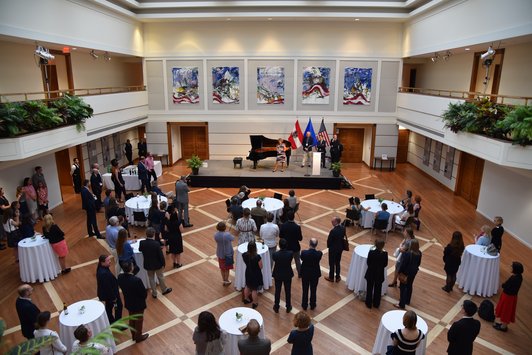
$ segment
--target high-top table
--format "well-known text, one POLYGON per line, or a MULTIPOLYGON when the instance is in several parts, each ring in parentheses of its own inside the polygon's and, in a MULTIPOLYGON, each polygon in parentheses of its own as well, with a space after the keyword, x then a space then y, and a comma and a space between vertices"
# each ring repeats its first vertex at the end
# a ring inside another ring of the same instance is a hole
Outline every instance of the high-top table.
MULTIPOLYGON (((140 212, 144 213, 145 217, 147 218, 149 210, 151 206, 151 196, 144 197, 143 194, 135 197, 131 198, 125 202, 125 210, 127 219, 129 224, 136 225, 147 225, 147 222, 141 222, 135 221, 134 212, 140 212)), ((167 198, 164 196, 157 196, 159 204, 162 200, 167 202, 167 198)))
MULTIPOLYGON (((374 346, 372 350, 372 354, 379 354, 383 355, 386 354, 388 344, 393 346, 393 342, 391 338, 391 334, 399 329, 403 329, 404 327, 402 319, 406 311, 402 310, 393 310, 387 312, 383 315, 378 329, 374 346)), ((426 342, 428 330, 428 327, 425 321, 417 314, 417 321, 416 326, 425 336, 416 349, 415 355, 424 355, 426 352, 426 342)))
MULTIPOLYGON (((375 216, 377 212, 382 210, 381 205, 378 199, 371 199, 369 200, 365 200, 361 202, 362 207, 366 208, 370 207, 368 211, 362 211, 362 216, 361 225, 365 228, 372 228, 375 216)), ((399 203, 392 201, 386 200, 381 201, 387 204, 390 215, 388 224, 387 231, 391 230, 393 225, 394 215, 401 213, 405 210, 399 203)))
POLYGON ((224 355, 234 355, 239 354, 238 345, 238 340, 247 337, 243 335, 239 328, 246 325, 252 319, 256 319, 260 326, 259 337, 264 339, 265 335, 263 322, 263 318, 259 312, 251 308, 241 307, 236 307, 226 311, 219 317, 219 328, 227 333, 227 338, 224 347, 224 355), (237 321, 236 313, 242 314, 242 318, 237 321))
MULTIPOLYGON (((353 291, 356 293, 360 291, 366 291, 367 287, 367 283, 365 278, 365 274, 367 269, 367 259, 369 252, 374 245, 366 244, 356 246, 353 252, 350 265, 347 276, 346 283, 348 289, 353 291)), ((387 292, 387 266, 384 270, 384 280, 382 284, 382 288, 381 295, 385 295, 387 292)))
MULTIPOLYGON (((257 253, 261 256, 263 265, 262 269, 263 283, 263 289, 269 289, 272 285, 272 277, 271 262, 268 247, 262 243, 256 242, 257 249, 257 253)), ((236 262, 235 279, 234 286, 236 290, 242 290, 245 286, 245 277, 246 265, 243 260, 242 255, 243 253, 247 252, 248 242, 238 245, 236 256, 236 262)))
POLYGON ((19 265, 21 281, 30 283, 50 281, 56 278, 61 270, 58 258, 51 247, 50 242, 38 233, 34 237, 22 239, 18 244, 19 265))
MULTIPOLYGON (((59 333, 61 341, 68 349, 67 353, 70 353, 73 344, 75 340, 74 332, 78 326, 82 324, 91 329, 94 336, 110 326, 105 309, 104 304, 96 300, 82 300, 68 306, 68 315, 63 310, 60 314, 59 319, 59 333)), ((111 348, 116 353, 116 345, 113 337, 111 337, 105 345, 111 348)))
POLYGON ((474 244, 466 246, 462 258, 461 264, 457 274, 457 281, 460 288, 463 288, 463 291, 472 295, 478 295, 484 297, 490 297, 497 293, 499 285, 499 275, 500 253, 494 256, 487 254, 485 246, 477 245, 474 244))

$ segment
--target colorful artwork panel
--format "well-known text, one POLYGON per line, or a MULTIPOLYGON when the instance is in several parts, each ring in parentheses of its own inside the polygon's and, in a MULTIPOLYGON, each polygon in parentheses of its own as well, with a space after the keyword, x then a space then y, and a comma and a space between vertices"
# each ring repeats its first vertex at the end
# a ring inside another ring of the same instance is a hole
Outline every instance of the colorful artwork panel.
POLYGON ((173 89, 172 98, 174 104, 199 104, 199 87, 198 74, 199 72, 198 67, 181 67, 181 68, 172 68, 173 89))
POLYGON ((343 105, 371 105, 371 90, 372 68, 360 68, 346 67, 344 74, 344 82, 343 105))
POLYGON ((330 92, 330 73, 331 69, 327 67, 304 67, 303 70, 302 93, 302 104, 329 104, 330 92))
POLYGON ((213 89, 212 98, 214 104, 238 104, 240 95, 239 86, 239 67, 212 67, 212 81, 213 89))
POLYGON ((284 67, 274 66, 272 67, 257 67, 257 104, 285 104, 285 74, 284 67))

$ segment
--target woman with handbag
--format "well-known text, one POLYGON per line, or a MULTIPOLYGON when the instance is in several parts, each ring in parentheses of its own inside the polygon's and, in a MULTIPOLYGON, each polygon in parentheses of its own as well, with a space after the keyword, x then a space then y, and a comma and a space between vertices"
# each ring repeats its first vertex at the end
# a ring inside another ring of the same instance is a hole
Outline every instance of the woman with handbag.
POLYGON ((443 258, 444 264, 444 269, 446 273, 446 285, 441 288, 447 293, 451 292, 456 281, 456 275, 460 265, 461 261, 462 254, 465 248, 463 240, 462 233, 458 231, 455 231, 452 236, 451 242, 445 247, 444 252, 443 258))
POLYGON ((396 287, 397 285, 398 276, 403 254, 407 252, 410 248, 410 242, 415 238, 414 233, 412 228, 405 228, 403 231, 404 238, 397 249, 395 250, 394 255, 396 258, 394 277, 393 281, 387 286, 392 287, 396 287))
POLYGON ((214 240, 215 240, 217 244, 216 253, 221 274, 223 281, 223 285, 226 286, 231 284, 231 281, 229 281, 229 271, 234 268, 233 250, 232 243, 234 239, 233 235, 225 231, 226 230, 226 226, 225 222, 221 221, 216 226, 217 231, 214 236, 214 240))
POLYGON ((21 214, 18 209, 9 208, 4 211, 3 218, 3 228, 7 237, 8 247, 13 248, 13 251, 16 262, 18 262, 18 242, 21 240, 19 227, 21 224, 19 215, 21 214))
POLYGON ((394 305, 397 308, 404 309, 406 305, 410 305, 413 288, 413 283, 421 262, 422 254, 419 248, 419 241, 416 239, 412 239, 410 243, 410 250, 402 255, 402 260, 398 278, 400 282, 400 299, 398 304, 394 305))
POLYGON ((64 233, 55 223, 51 214, 46 214, 43 219, 43 234, 45 238, 49 240, 51 246, 55 253, 58 257, 60 265, 62 269, 61 273, 66 274, 70 272, 72 268, 67 268, 65 259, 68 253, 68 249, 66 241, 64 238, 64 233))

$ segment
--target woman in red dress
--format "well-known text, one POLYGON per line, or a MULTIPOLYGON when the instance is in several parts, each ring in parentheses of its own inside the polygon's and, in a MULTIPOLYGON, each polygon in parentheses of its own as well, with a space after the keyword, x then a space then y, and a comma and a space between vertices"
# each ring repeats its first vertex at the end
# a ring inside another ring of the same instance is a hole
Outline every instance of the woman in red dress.
POLYGON ((523 265, 518 262, 513 262, 511 266, 512 268, 512 275, 507 281, 502 284, 503 292, 497 304, 495 311, 496 319, 493 327, 497 330, 506 332, 508 329, 508 324, 515 321, 515 316, 517 301, 517 295, 522 283, 522 274, 524 270, 523 265))

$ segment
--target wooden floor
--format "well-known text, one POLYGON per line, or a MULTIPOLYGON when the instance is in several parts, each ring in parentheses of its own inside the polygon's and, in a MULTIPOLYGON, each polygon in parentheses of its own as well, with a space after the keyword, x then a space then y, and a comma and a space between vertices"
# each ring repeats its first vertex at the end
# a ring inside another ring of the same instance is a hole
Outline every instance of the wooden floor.
MULTIPOLYGON (((361 164, 344 164, 343 173, 353 182, 354 190, 296 190, 301 202, 300 213, 304 238, 302 245, 306 246, 310 237, 317 237, 319 241, 318 249, 325 251, 327 234, 330 228, 330 217, 337 214, 343 217, 348 197, 373 193, 382 198, 399 200, 407 188, 423 196, 422 229, 416 234, 424 254, 420 272, 415 281, 411 308, 425 319, 429 327, 427 346, 427 354, 444 354, 447 346, 446 335, 450 324, 460 317, 460 306, 464 299, 473 299, 478 305, 482 298, 465 294, 457 290, 449 294, 441 290, 444 280, 442 251, 454 230, 461 230, 469 245, 472 241, 472 236, 482 225, 490 222, 476 212, 474 207, 434 181, 409 164, 400 164, 395 172, 374 171, 361 164)), ((133 344, 127 336, 121 336, 117 341, 120 354, 194 354, 192 331, 196 325, 198 313, 208 309, 218 317, 227 309, 242 305, 239 294, 231 287, 223 287, 215 258, 215 245, 213 238, 216 223, 226 217, 224 200, 236 193, 235 189, 215 188, 194 188, 190 195, 192 229, 187 229, 184 238, 185 251, 182 260, 185 266, 178 270, 171 269, 171 260, 167 257, 166 279, 173 292, 155 300, 148 296, 148 307, 145 314, 144 329, 151 334, 148 340, 140 344, 133 344)), ((342 283, 330 283, 321 278, 318 288, 318 305, 314 311, 309 311, 316 327, 313 343, 315 354, 370 354, 382 314, 392 309, 399 296, 398 289, 390 289, 379 309, 369 310, 346 289, 345 280, 353 251, 342 256, 342 283)), ((62 302, 70 303, 96 297, 95 269, 97 256, 108 253, 105 241, 86 238, 85 218, 79 197, 72 194, 64 197, 66 202, 53 211, 56 222, 65 231, 70 251, 67 261, 73 268, 72 272, 51 282, 34 285, 33 301, 42 309, 53 312, 52 328, 58 329, 57 311, 62 309, 62 302)), ((505 233, 501 263, 501 283, 510 275, 510 263, 517 259, 525 265, 524 281, 519 296, 516 322, 506 334, 494 330, 489 322, 482 321, 481 331, 474 348, 474 354, 510 353, 521 354, 529 353, 532 346, 532 300, 532 250, 505 233)), ((279 314, 273 312, 273 287, 260 296, 258 311, 264 316, 266 336, 272 341, 272 354, 289 354, 291 347, 286 343, 293 315, 300 310, 301 285, 295 278, 292 289, 293 307, 292 314, 286 314, 282 308, 279 314)), ((15 290, 20 284, 19 271, 10 250, 0 251, 0 315, 7 323, 6 341, 11 345, 23 340, 14 306, 17 295, 15 290)), ((187 170, 181 164, 165 170, 158 183, 164 192, 171 190, 176 179, 187 170)), ((350 227, 348 233, 352 249, 359 244, 372 243, 374 236, 367 230, 360 230, 350 227)), ((400 243, 400 234, 390 233, 386 247, 390 254, 400 243)), ((275 191, 286 194, 287 190, 251 189, 254 196, 272 196, 275 191)), ((323 277, 328 273, 328 260, 326 254, 321 262, 323 277)), ((98 214, 99 226, 102 231, 105 225, 103 214, 98 214)), ((394 258, 390 257, 388 272, 393 274, 394 258)), ((135 234, 142 236, 142 229, 134 229, 135 234)), ((496 303, 499 294, 490 299, 496 303)))

